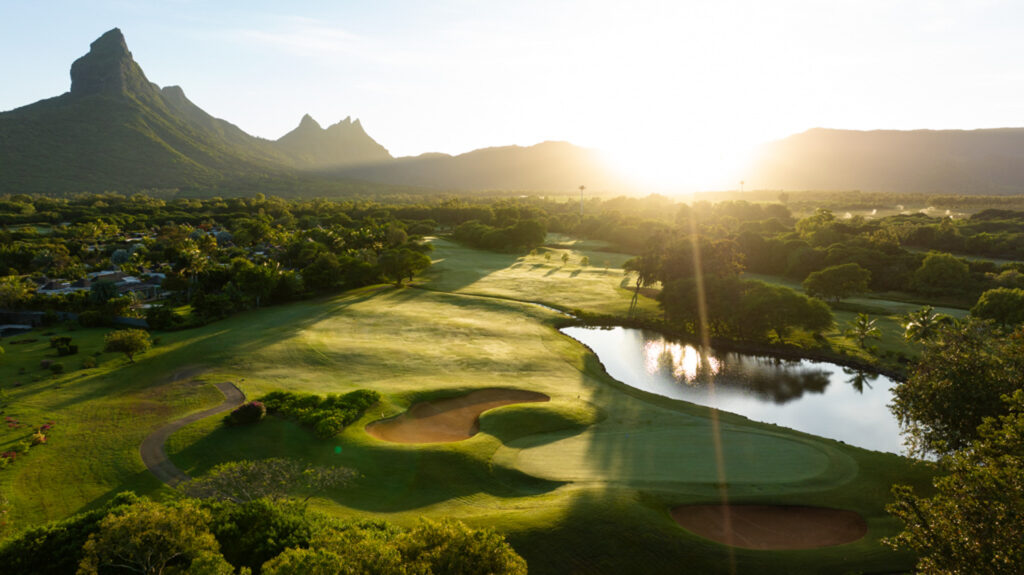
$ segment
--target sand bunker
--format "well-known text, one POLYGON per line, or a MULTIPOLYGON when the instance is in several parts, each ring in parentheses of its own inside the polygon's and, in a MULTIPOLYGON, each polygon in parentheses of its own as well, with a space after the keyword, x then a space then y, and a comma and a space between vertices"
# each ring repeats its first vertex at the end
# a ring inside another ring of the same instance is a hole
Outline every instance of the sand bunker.
POLYGON ((858 514, 851 511, 811 507, 754 505, 736 505, 726 507, 728 513, 723 513, 723 505, 688 505, 674 508, 670 512, 674 520, 683 527, 703 537, 725 544, 743 548, 761 550, 791 550, 816 548, 852 542, 862 538, 867 532, 866 521, 858 514))
POLYGON ((371 423, 366 428, 367 432, 378 439, 399 443, 419 443, 452 442, 470 438, 479 431, 479 415, 485 411, 508 404, 531 402, 546 402, 551 399, 546 395, 529 391, 505 389, 484 389, 457 397, 419 403, 415 404, 406 412, 396 417, 371 423))

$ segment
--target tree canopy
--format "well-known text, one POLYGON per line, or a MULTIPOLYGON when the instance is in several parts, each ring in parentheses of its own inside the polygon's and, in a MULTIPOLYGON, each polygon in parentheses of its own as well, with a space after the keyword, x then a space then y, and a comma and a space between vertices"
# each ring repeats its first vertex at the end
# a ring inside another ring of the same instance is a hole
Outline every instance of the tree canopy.
POLYGON ((837 303, 841 300, 856 294, 866 292, 871 278, 871 272, 855 263, 849 263, 841 265, 828 267, 822 270, 810 273, 803 282, 803 288, 810 296, 837 303))
POLYGON ((908 379, 893 388, 894 397, 891 408, 899 420, 910 452, 922 455, 931 453, 946 454, 964 448, 977 438, 977 429, 984 419, 1005 414, 1007 408, 1001 397, 1020 389, 1024 383, 1020 376, 1024 371, 1024 332, 1019 331, 1010 336, 1003 335, 992 323, 978 319, 939 327, 934 338, 925 342, 921 358, 910 372, 908 379))
POLYGON ((977 429, 977 439, 962 450, 942 460, 941 465, 948 473, 934 480, 935 494, 929 497, 917 496, 909 486, 896 486, 893 490, 896 501, 887 509, 905 523, 901 534, 887 540, 891 546, 910 548, 918 554, 917 572, 927 575, 979 574, 1010 575, 1019 574, 1024 561, 1024 462, 1024 391, 1019 390, 1005 400, 1010 413, 998 418, 989 418, 977 429))
POLYGON ((133 356, 147 350, 152 346, 152 341, 149 335, 145 330, 137 329, 123 329, 108 333, 105 337, 105 342, 104 351, 111 352, 119 352, 124 353, 131 363, 134 363, 133 356))
POLYGON ((976 304, 970 311, 971 315, 979 318, 992 320, 1003 325, 1016 325, 1024 323, 1024 289, 1002 287, 989 290, 981 294, 976 304))

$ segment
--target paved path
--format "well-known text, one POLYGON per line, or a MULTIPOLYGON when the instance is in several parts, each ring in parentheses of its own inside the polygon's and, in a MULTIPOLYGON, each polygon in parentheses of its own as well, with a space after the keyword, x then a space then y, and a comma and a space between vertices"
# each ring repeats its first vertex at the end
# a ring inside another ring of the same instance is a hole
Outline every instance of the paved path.
POLYGON ((216 383, 216 387, 225 395, 225 401, 217 406, 185 417, 160 427, 146 438, 140 446, 140 455, 145 465, 158 479, 167 484, 173 486, 190 479, 188 475, 174 465, 168 458, 164 449, 164 444, 171 434, 187 425, 215 414, 230 410, 244 403, 245 395, 231 382, 216 383))

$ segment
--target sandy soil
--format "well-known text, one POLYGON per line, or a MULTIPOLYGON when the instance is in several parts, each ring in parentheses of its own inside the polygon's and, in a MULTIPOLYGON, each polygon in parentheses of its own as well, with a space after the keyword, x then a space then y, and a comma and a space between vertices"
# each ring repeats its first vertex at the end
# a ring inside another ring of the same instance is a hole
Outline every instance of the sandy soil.
POLYGON ((724 507, 720 505, 689 505, 672 508, 671 513, 674 520, 683 527, 701 536, 724 544, 750 549, 765 550, 810 549, 852 542, 862 538, 867 532, 866 521, 858 514, 851 511, 811 507, 754 505, 738 505, 724 507))
POLYGON ((531 402, 546 402, 551 399, 546 395, 532 391, 504 389, 484 389, 457 397, 418 403, 399 416, 369 424, 366 429, 369 434, 379 439, 399 443, 419 443, 452 442, 470 438, 479 431, 479 415, 485 411, 508 404, 531 402))

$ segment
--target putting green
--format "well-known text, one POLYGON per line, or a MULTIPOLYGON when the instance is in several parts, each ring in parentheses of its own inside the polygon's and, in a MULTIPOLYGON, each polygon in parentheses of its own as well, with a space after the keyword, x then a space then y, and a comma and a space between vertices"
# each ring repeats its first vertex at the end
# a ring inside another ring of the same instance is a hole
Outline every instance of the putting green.
MULTIPOLYGON (((715 483, 720 480, 715 444, 709 431, 681 427, 627 430, 591 430, 575 436, 554 441, 536 435, 511 443, 508 449, 518 449, 515 453, 506 455, 520 471, 544 479, 581 482, 592 481, 638 483, 665 482, 680 483, 715 483)), ((818 443, 754 430, 722 429, 720 438, 724 467, 722 476, 726 483, 802 483, 823 479, 830 483, 843 483, 856 473, 856 465, 846 457, 818 443)))

